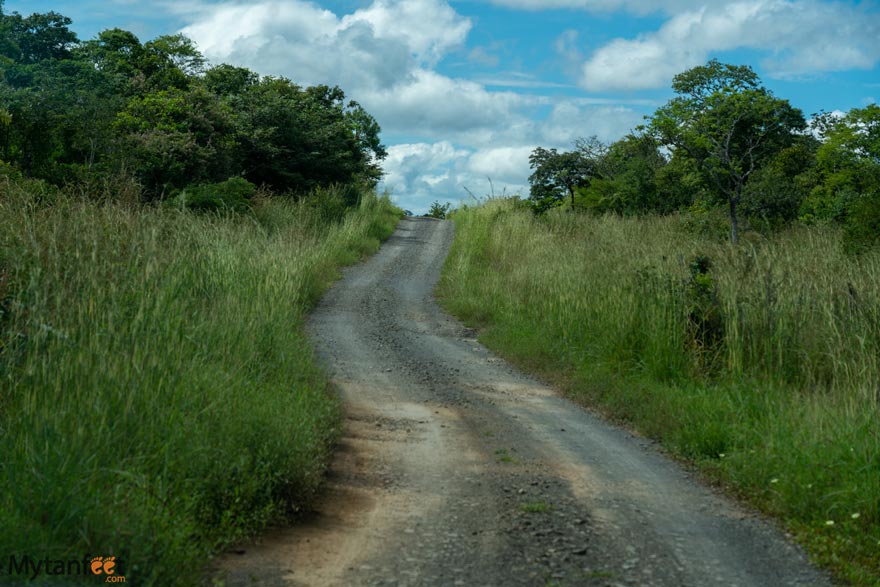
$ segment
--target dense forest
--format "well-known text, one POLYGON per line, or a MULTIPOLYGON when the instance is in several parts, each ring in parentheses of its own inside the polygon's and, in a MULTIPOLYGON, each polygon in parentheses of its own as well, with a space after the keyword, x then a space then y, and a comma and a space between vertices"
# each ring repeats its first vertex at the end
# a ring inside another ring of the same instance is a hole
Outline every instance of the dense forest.
POLYGON ((690 211, 699 220, 711 225, 713 212, 723 209, 732 241, 739 240, 741 218, 752 230, 773 229, 795 222, 830 222, 844 226, 844 244, 853 253, 876 244, 880 238, 880 108, 875 103, 843 113, 819 113, 807 121, 803 113, 769 91, 750 67, 724 64, 714 60, 675 76, 673 83, 674 97, 647 119, 646 123, 618 141, 607 144, 594 137, 579 140, 572 151, 538 148, 531 154, 531 201, 537 212, 563 204, 600 213, 628 215, 690 211))
POLYGON ((381 174, 379 163, 385 156, 375 119, 337 87, 301 87, 285 78, 261 77, 248 69, 227 65, 210 66, 191 41, 182 35, 167 35, 142 43, 133 33, 119 29, 105 30, 91 40, 81 41, 71 29, 71 19, 54 12, 26 16, 4 13, 0 2, 0 154, 4 175, 22 174, 58 186, 76 183, 98 185, 107 181, 134 180, 144 201, 170 199, 189 186, 221 182, 233 177, 282 193, 302 195, 315 188, 335 184, 374 186, 381 174))

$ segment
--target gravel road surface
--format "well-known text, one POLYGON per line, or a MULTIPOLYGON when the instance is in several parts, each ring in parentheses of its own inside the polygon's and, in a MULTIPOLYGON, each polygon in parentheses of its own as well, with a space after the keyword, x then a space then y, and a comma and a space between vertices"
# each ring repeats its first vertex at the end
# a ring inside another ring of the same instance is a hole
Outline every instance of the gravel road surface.
POLYGON ((477 342, 474 334, 440 309, 431 295, 454 233, 453 223, 407 217, 375 257, 346 271, 312 316, 308 330, 343 399, 346 415, 345 431, 322 498, 313 515, 299 527, 276 531, 222 560, 229 586, 569 586, 823 586, 832 584, 775 527, 696 482, 683 468, 657 452, 651 443, 604 422, 498 358, 477 342))

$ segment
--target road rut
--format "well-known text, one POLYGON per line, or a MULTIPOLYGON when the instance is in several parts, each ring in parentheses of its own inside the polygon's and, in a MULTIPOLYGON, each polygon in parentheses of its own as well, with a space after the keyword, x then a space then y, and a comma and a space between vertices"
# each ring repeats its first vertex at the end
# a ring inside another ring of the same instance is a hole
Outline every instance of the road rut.
POLYGON ((307 327, 342 398, 346 416, 345 431, 316 514, 300 527, 272 532, 240 556, 232 555, 220 564, 228 572, 227 585, 302 586, 669 586, 820 586, 831 585, 775 527, 694 481, 687 472, 652 448, 651 443, 604 422, 498 358, 476 341, 475 334, 439 309, 432 294, 455 230, 452 223, 408 217, 375 257, 347 271, 318 306, 307 327))

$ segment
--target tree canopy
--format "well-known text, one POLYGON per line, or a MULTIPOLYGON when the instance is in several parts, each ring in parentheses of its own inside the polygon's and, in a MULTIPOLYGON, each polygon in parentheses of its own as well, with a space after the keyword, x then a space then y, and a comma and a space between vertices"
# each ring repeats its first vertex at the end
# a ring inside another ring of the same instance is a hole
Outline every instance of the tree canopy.
POLYGON ((770 91, 760 85, 758 77, 749 67, 726 65, 712 59, 707 65, 696 67, 674 77, 673 88, 678 95, 656 111, 650 121, 649 130, 660 143, 694 162, 698 172, 714 189, 711 193, 727 203, 731 222, 731 241, 738 241, 738 208, 747 180, 773 155, 792 145, 807 125, 802 114, 785 100, 774 97, 770 91))
POLYGON ((0 123, 0 156, 3 162, 30 176, 59 184, 97 175, 129 174, 141 182, 146 199, 161 199, 191 183, 214 183, 238 176, 278 192, 296 194, 332 184, 361 183, 373 187, 382 175, 380 164, 387 154, 380 138, 381 128, 371 115, 336 86, 301 87, 287 78, 263 78, 248 69, 224 64, 211 67, 191 40, 180 34, 162 36, 144 43, 129 31, 116 28, 100 32, 93 40, 80 41, 70 29, 71 19, 54 12, 27 16, 4 13, 0 2, 0 123))
POLYGON ((751 228, 780 226, 792 222, 832 221, 842 223, 857 242, 880 242, 880 149, 880 108, 875 103, 844 113, 814 114, 809 126, 802 112, 768 90, 750 67, 712 61, 674 76, 672 87, 676 95, 647 118, 647 122, 616 142, 604 143, 595 136, 578 140, 568 152, 538 146, 531 154, 530 200, 537 213, 559 205, 601 213, 636 214, 723 210, 729 222, 729 240, 737 242, 743 217, 751 228))

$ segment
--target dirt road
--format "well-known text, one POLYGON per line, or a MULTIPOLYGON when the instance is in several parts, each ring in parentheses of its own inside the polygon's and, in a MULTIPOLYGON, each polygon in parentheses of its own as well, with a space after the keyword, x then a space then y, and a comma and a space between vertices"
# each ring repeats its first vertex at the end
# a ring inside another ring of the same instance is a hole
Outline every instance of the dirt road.
POLYGON ((318 586, 623 586, 830 586, 774 528, 693 481, 680 467, 657 453, 649 443, 601 421, 538 382, 519 373, 476 342, 473 334, 440 310, 431 294, 454 232, 452 223, 408 218, 374 258, 354 268, 329 292, 311 320, 309 330, 343 397, 347 417, 345 431, 324 498, 312 520, 298 528, 276 532, 222 564, 230 571, 227 585, 318 586))

